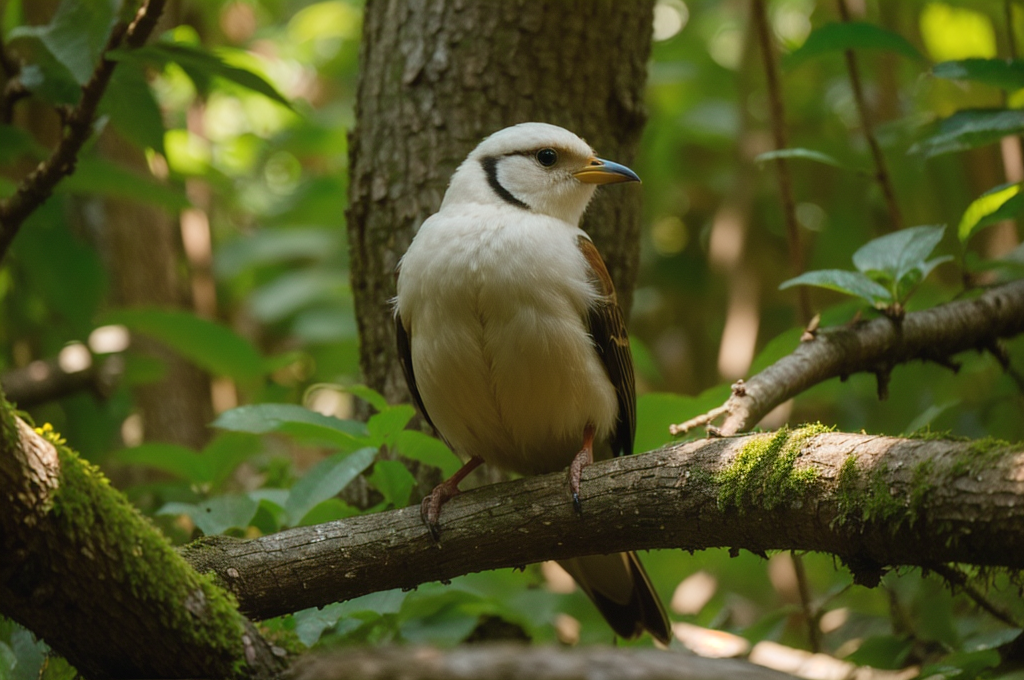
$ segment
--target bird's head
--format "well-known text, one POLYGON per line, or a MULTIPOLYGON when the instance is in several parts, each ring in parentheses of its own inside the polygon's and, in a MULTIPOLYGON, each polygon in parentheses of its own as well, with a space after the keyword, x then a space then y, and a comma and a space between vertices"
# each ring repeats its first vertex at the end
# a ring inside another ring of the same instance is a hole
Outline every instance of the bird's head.
POLYGON ((460 166, 452 178, 443 206, 461 203, 495 203, 551 216, 576 225, 592 196, 596 185, 641 180, 633 171, 622 165, 598 158, 588 144, 574 134, 560 127, 543 123, 524 123, 500 130, 484 139, 460 166))

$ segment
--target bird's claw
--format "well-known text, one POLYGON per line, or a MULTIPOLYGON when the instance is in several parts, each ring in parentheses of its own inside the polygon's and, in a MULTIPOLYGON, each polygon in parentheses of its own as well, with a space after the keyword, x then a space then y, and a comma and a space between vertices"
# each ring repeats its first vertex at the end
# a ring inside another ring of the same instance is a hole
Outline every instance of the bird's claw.
POLYGON ((421 518, 431 536, 436 543, 440 543, 440 530, 439 519, 441 503, 437 495, 433 492, 422 499, 421 506, 421 518))
POLYGON ((571 495, 572 495, 573 508, 577 516, 582 517, 582 506, 580 498, 578 491, 573 491, 571 495))

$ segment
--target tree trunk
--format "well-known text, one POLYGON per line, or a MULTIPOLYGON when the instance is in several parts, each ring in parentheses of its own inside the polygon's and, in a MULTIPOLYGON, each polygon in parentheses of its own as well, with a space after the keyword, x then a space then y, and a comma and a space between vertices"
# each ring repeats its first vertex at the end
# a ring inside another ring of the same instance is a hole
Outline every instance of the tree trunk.
MULTIPOLYGON (((180 275, 183 254, 177 220, 163 209, 119 199, 109 199, 105 201, 106 221, 104 234, 107 257, 112 274, 113 296, 117 303, 126 307, 149 305, 172 309, 190 307, 186 283, 180 275)), ((132 341, 135 352, 160 360, 166 367, 166 374, 158 381, 137 386, 134 390, 135 401, 142 417, 145 440, 175 443, 199 449, 207 443, 210 433, 207 425, 213 418, 209 376, 165 346, 151 339, 136 335, 132 341)), ((142 152, 109 131, 101 140, 102 149, 109 158, 138 171, 148 173, 142 152)))
MULTIPOLYGON (((366 7, 355 127, 350 140, 350 205, 347 215, 355 306, 359 326, 363 379, 393 402, 409 399, 397 362, 390 300, 395 293, 395 268, 421 222, 438 209, 451 173, 483 137, 506 126, 530 120, 557 124, 581 135, 604 157, 628 164, 632 162, 645 119, 643 99, 654 2, 619 2, 604 0, 540 3, 523 0, 483 0, 475 2, 370 0, 366 7)), ((597 194, 583 222, 605 259, 624 307, 628 310, 638 262, 640 202, 638 192, 617 192, 613 196, 597 194)))

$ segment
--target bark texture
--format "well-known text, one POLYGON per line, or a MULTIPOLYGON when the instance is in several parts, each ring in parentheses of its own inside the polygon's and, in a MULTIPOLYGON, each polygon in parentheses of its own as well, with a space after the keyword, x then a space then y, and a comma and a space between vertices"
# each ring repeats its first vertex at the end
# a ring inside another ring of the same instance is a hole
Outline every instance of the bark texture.
POLYGON ((841 557, 861 584, 874 584, 889 565, 937 565, 951 562, 1024 568, 1024 447, 990 442, 934 441, 827 432, 822 427, 686 443, 645 454, 596 463, 584 470, 581 517, 574 512, 564 473, 558 473, 487 486, 460 494, 443 506, 440 543, 435 543, 415 507, 296 529, 247 541, 220 537, 186 547, 185 556, 199 571, 214 570, 239 599, 242 611, 258 619, 393 588, 407 588, 472 572, 584 555, 657 548, 695 550, 722 546, 759 553, 779 549, 824 551, 841 557))
MULTIPOLYGON (((485 135, 518 122, 539 121, 560 125, 581 135, 604 157, 627 164, 632 163, 644 121, 643 97, 652 23, 653 1, 576 0, 546 4, 524 0, 428 0, 412 3, 395 0, 370 0, 366 7, 355 127, 350 140, 350 207, 347 214, 356 315, 359 326, 364 380, 393 402, 409 399, 396 357, 390 298, 394 295, 395 268, 419 225, 439 207, 450 174, 485 135)), ((639 191, 626 191, 596 197, 583 222, 606 261, 627 312, 638 263, 639 191)))
POLYGON ((338 654, 308 655, 295 667, 293 680, 389 680, 395 678, 406 680, 477 680, 481 678, 499 678, 507 680, 700 680, 786 680, 793 676, 735 659, 709 659, 683 653, 646 649, 591 648, 582 650, 504 645, 473 645, 445 651, 420 647, 397 647, 346 651, 338 654))
POLYGON ((206 576, 200 576, 177 555, 162 535, 94 468, 52 438, 42 436, 13 414, 9 405, 0 398, 0 613, 26 626, 89 678, 189 677, 272 678, 283 664, 251 624, 239 614, 231 597, 206 576))

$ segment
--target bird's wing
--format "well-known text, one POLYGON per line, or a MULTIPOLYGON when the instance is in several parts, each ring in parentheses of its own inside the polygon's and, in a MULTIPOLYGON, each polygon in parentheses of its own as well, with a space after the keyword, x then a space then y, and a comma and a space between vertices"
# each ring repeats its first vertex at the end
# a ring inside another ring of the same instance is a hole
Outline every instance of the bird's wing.
POLYGON ((435 431, 437 431, 424 405, 416 383, 413 368, 410 339, 409 334, 396 307, 395 314, 396 335, 398 354, 409 391, 417 408, 421 414, 435 431))
POLYGON ((577 239, 578 247, 590 266, 601 293, 600 299, 589 311, 586 321, 597 350, 615 390, 619 406, 617 423, 612 442, 612 448, 615 456, 632 454, 636 423, 636 401, 634 372, 625 320, 618 304, 613 284, 604 262, 596 248, 589 239, 582 235, 577 239))

